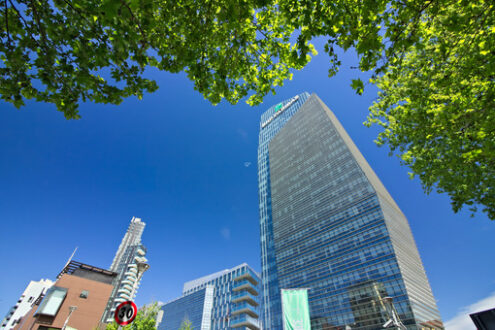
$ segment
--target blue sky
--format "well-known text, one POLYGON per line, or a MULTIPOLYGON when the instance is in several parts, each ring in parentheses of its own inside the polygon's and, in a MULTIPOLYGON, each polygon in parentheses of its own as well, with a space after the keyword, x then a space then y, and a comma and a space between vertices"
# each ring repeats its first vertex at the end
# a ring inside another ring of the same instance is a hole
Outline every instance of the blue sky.
POLYGON ((75 247, 79 247, 75 260, 105 268, 109 266, 132 216, 141 217, 147 224, 143 237, 151 267, 144 277, 137 299, 138 306, 153 300, 167 301, 180 295, 183 282, 246 262, 260 270, 256 158, 260 115, 270 106, 304 91, 315 92, 332 109, 363 154, 408 218, 443 320, 448 321, 469 306, 485 300, 495 289, 495 260, 491 255, 495 226, 481 213, 470 219, 468 212, 452 213, 447 195, 424 195, 418 180, 409 180, 407 168, 400 166, 398 158, 388 156, 387 148, 378 148, 373 142, 379 129, 363 127, 368 107, 376 96, 376 88, 368 85, 363 96, 356 95, 349 86, 352 78, 367 76, 348 68, 357 64, 352 54, 345 54, 341 72, 334 78, 327 78, 328 60, 318 42, 319 55, 303 70, 295 73, 292 81, 277 89, 277 96, 269 95, 261 106, 251 107, 244 103, 213 106, 195 91, 185 75, 151 71, 147 74, 158 81, 160 90, 141 99, 131 98, 116 106, 86 103, 80 106, 81 120, 68 121, 51 105, 30 102, 22 110, 0 101, 0 213, 2 220, 0 247, 3 265, 1 274, 0 319, 14 304, 30 280, 54 279, 75 247))

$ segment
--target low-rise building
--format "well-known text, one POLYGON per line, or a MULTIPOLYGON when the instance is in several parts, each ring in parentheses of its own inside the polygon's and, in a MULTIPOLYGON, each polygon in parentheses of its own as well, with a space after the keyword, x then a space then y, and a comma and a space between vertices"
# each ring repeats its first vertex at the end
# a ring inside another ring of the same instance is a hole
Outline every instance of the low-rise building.
POLYGON ((30 310, 33 303, 39 296, 43 294, 53 285, 53 281, 46 279, 42 279, 39 281, 31 281, 22 294, 16 303, 9 311, 3 320, 0 326, 0 329, 4 329, 8 330, 13 329, 15 325, 19 323, 22 317, 26 315, 30 310))
POLYGON ((14 329, 45 330, 54 330, 63 328, 84 330, 87 329, 94 329, 100 326, 100 321, 113 288, 112 283, 116 274, 107 270, 85 264, 75 261, 70 261, 59 274, 55 283, 46 292, 35 299, 28 314, 23 317, 14 329))
POLYGON ((260 329, 259 318, 259 295, 260 276, 246 264, 244 263, 231 269, 225 270, 185 283, 183 290, 183 296, 162 306, 163 316, 158 328, 160 330, 177 330, 184 321, 189 321, 194 329, 203 330, 238 329, 249 329, 256 330, 260 329))

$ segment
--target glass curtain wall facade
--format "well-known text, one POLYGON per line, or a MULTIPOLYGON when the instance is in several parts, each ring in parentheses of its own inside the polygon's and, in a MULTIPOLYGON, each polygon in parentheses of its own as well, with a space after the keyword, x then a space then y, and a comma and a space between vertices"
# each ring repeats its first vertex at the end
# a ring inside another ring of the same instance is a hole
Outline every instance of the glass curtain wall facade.
POLYGON ((407 329, 443 329, 442 323, 422 263, 406 218, 331 111, 323 103, 317 96, 304 93, 288 107, 284 108, 292 99, 271 108, 262 115, 258 157, 263 291, 265 329, 282 329, 280 289, 307 287, 313 329, 351 328, 356 329, 379 329, 392 317, 391 310, 395 310, 407 329), (393 308, 387 308, 388 297, 392 297, 393 308), (277 111, 285 112, 277 115, 277 111))
POLYGON ((201 289, 179 298, 163 305, 160 309, 163 311, 162 322, 158 325, 158 330, 176 330, 180 329, 182 324, 187 321, 191 323, 192 329, 207 330, 211 330, 211 315, 213 300, 214 286, 206 286, 201 289))
POLYGON ((281 306, 280 289, 278 283, 273 235, 270 183, 269 150, 268 149, 270 141, 305 102, 310 95, 307 93, 302 93, 289 100, 283 102, 269 108, 261 117, 258 153, 258 180, 259 200, 260 222, 261 246, 261 276, 262 280, 261 284, 262 304, 261 316, 264 323, 264 329, 271 329, 270 326, 275 326, 282 327, 281 320, 281 306))
POLYGON ((260 276, 245 263, 230 269, 225 270, 185 283, 184 285, 183 294, 188 295, 209 286, 214 287, 213 300, 213 306, 211 312, 211 330, 238 329, 246 329, 257 330, 260 328, 259 313, 259 292, 260 276))

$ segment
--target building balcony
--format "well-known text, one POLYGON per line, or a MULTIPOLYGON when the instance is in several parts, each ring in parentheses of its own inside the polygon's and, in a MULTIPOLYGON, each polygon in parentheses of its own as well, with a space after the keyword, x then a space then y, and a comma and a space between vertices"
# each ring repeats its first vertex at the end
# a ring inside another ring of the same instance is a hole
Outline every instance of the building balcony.
POLYGON ((258 283, 258 277, 253 271, 248 268, 236 277, 235 276, 234 281, 240 281, 245 279, 250 281, 252 284, 256 286, 258 283))
POLYGON ((135 264, 129 264, 128 266, 128 270, 126 271, 130 272, 134 272, 132 273, 137 274, 137 265, 135 264))
POLYGON ((133 289, 122 288, 117 291, 117 296, 121 297, 126 296, 126 297, 130 297, 132 290, 133 289))
POLYGON ((128 278, 124 279, 121 283, 121 284, 125 284, 133 286, 135 282, 136 281, 131 280, 128 278))
POLYGON ((130 297, 131 293, 133 289, 131 288, 125 288, 124 290, 120 290, 120 288, 118 292, 119 296, 125 295, 129 297, 130 297))
POLYGON ((129 295, 131 292, 132 291, 127 288, 120 288, 118 291, 118 293, 119 295, 123 293, 124 294, 125 294, 129 295))
POLYGON ((234 305, 231 310, 231 315, 233 316, 237 315, 246 314, 251 316, 255 318, 259 317, 255 307, 254 307, 250 304, 246 302, 242 302, 234 305))
POLYGON ((256 288, 254 288, 252 283, 248 280, 239 280, 241 281, 234 282, 232 291, 233 290, 235 292, 243 290, 245 290, 256 296, 258 295, 256 288))
POLYGON ((130 294, 132 290, 132 286, 129 287, 128 285, 124 286, 123 286, 119 288, 118 292, 128 292, 126 293, 130 294))
POLYGON ((123 292, 119 294, 119 297, 125 299, 122 301, 129 300, 130 300, 130 293, 123 293, 123 292))
POLYGON ((256 307, 259 305, 257 297, 246 291, 240 291, 242 292, 237 292, 233 294, 231 298, 233 303, 247 302, 253 306, 256 307))
POLYGON ((230 327, 234 328, 245 327, 246 327, 253 330, 259 330, 259 320, 256 318, 246 315, 243 315, 232 318, 230 322, 230 327))
POLYGON ((125 273, 124 272, 124 276, 134 280, 137 279, 137 275, 134 273, 129 271, 125 273))
POLYGON ((129 280, 125 281, 123 281, 121 282, 121 286, 127 286, 131 288, 134 286, 135 281, 129 280))
POLYGON ((138 256, 137 255, 134 259, 135 261, 139 263, 143 263, 147 262, 147 258, 138 256))

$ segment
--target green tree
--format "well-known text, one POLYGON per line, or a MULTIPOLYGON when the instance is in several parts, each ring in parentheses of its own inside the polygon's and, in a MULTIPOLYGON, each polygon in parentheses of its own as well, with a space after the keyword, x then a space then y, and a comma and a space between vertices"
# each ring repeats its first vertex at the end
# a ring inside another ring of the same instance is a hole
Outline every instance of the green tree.
MULTIPOLYGON (((80 101, 89 101, 118 104, 126 97, 135 95, 141 98, 144 92, 155 91, 158 87, 155 82, 143 77, 144 69, 149 66, 168 72, 185 71, 199 92, 216 105, 223 98, 234 104, 250 93, 248 104, 259 104, 266 94, 292 76, 290 69, 302 69, 316 52, 310 42, 314 37, 323 36, 329 39, 324 49, 330 56, 329 76, 336 74, 341 63, 335 51, 337 46, 347 49, 354 47, 360 57, 359 67, 363 70, 377 69, 380 74, 387 66, 388 60, 419 40, 414 32, 424 10, 434 1, 410 0, 405 4, 400 0, 344 0, 340 1, 326 0, 303 1, 283 0, 193 0, 175 1, 159 0, 149 1, 127 0, 3 0, 0 54, 4 65, 0 70, 0 94, 3 99, 20 108, 28 98, 53 103, 68 118, 79 118, 77 108, 80 101)), ((362 93, 363 83, 356 79, 351 86, 362 93)))
POLYGON ((179 329, 177 330, 193 330, 193 327, 191 322, 187 319, 185 319, 182 323, 179 329))
MULTIPOLYGON (((214 0, 147 1, 128 0, 3 0, 0 54, 3 64, 0 68, 0 96, 20 108, 28 98, 53 103, 68 119, 79 118, 78 104, 82 101, 118 104, 126 97, 154 91, 158 88, 155 82, 144 77, 147 66, 170 72, 185 71, 197 90, 215 105, 223 99, 234 104, 247 95, 249 104, 259 104, 265 95, 292 77, 291 69, 302 69, 316 52, 310 41, 317 37, 326 37, 325 51, 329 56, 329 76, 335 75, 341 65, 336 49, 355 49, 359 59, 358 69, 371 72, 372 80, 382 90, 371 111, 366 125, 379 124, 385 128, 376 141, 380 144, 387 144, 421 180, 426 192, 436 189, 450 194, 455 212, 466 205, 481 205, 490 218, 495 219, 494 176, 493 86, 495 74, 494 53, 494 3, 488 0, 214 0)), ((356 78, 350 85, 361 95, 366 84, 356 78)))
POLYGON ((377 100, 370 109, 367 125, 377 123, 384 128, 376 140, 379 145, 388 144, 392 153, 396 153, 404 164, 411 168, 410 176, 419 176, 426 193, 434 189, 449 194, 454 212, 469 204, 472 212, 477 211, 477 205, 481 205, 489 218, 495 219, 495 21, 493 1, 474 1, 453 1, 425 13, 415 32, 421 42, 415 43, 402 57, 391 62, 386 72, 373 80, 381 90, 377 100))
MULTIPOLYGON (((0 56, 5 66, 0 69, 0 93, 3 99, 19 107, 28 99, 54 103, 68 118, 78 118, 77 107, 80 101, 89 101, 118 104, 126 97, 135 95, 141 98, 144 92, 157 90, 156 83, 143 77, 144 69, 149 66, 171 72, 185 71, 197 90, 215 105, 223 98, 234 104, 251 92, 248 103, 258 105, 266 94, 292 76, 290 69, 302 69, 316 52, 310 42, 313 38, 322 36, 328 39, 324 49, 330 57, 329 76, 335 75, 341 63, 334 49, 340 47, 346 50, 354 47, 360 59, 359 68, 365 71, 374 69, 375 76, 385 71, 391 59, 399 58, 410 46, 423 43, 418 30, 428 10, 432 13, 448 1, 400 0, 319 0, 305 1, 283 0, 187 0, 181 1, 93 0, 3 0, 0 56), (106 80, 100 76, 103 71, 112 77, 106 80), (298 41, 291 45, 291 38, 298 41)), ((363 89, 363 83, 358 78, 351 84, 360 94, 363 89)), ((461 1, 464 7, 469 1, 461 1)))
POLYGON ((144 92, 152 92, 158 88, 155 82, 142 76, 147 66, 174 73, 185 71, 198 91, 215 105, 223 98, 232 103, 253 92, 247 101, 252 104, 260 103, 263 96, 291 77, 290 69, 300 69, 309 61, 307 56, 295 58, 291 51, 289 39, 293 29, 277 9, 277 4, 262 0, 214 0, 198 1, 192 0, 176 1, 158 0, 150 1, 128 0, 2 0, 0 57, 4 63, 0 68, 0 92, 2 99, 20 108, 27 98, 52 103, 69 119, 79 118, 77 108, 80 101, 118 104, 126 97, 135 95, 141 98, 144 92))
MULTIPOLYGON (((152 330, 156 329, 155 325, 156 325, 158 310, 159 312, 159 307, 157 303, 154 303, 140 308, 133 322, 129 325, 123 327, 123 329, 134 330, 152 330)), ((106 326, 106 330, 114 330, 118 329, 118 324, 114 321, 106 326)))
MULTIPOLYGON (((303 57, 305 53, 305 46, 313 37, 322 36, 328 38, 324 49, 330 57, 329 77, 337 72, 341 63, 335 51, 336 46, 346 49, 354 48, 359 58, 359 69, 363 71, 372 70, 372 81, 381 89, 378 99, 370 108, 370 114, 365 125, 378 124, 384 128, 376 140, 379 145, 389 144, 391 154, 396 153, 405 165, 411 167, 411 177, 418 176, 427 194, 434 189, 450 196, 455 213, 467 204, 474 213, 480 204, 490 219, 495 219, 495 111, 494 107, 495 93, 495 27, 494 2, 487 0, 472 1, 466 0, 407 0, 386 1, 374 0, 346 1, 317 0, 313 1, 280 1, 279 9, 299 33, 297 47, 303 57)), ((350 84, 360 95, 365 85, 359 78, 350 84)))

